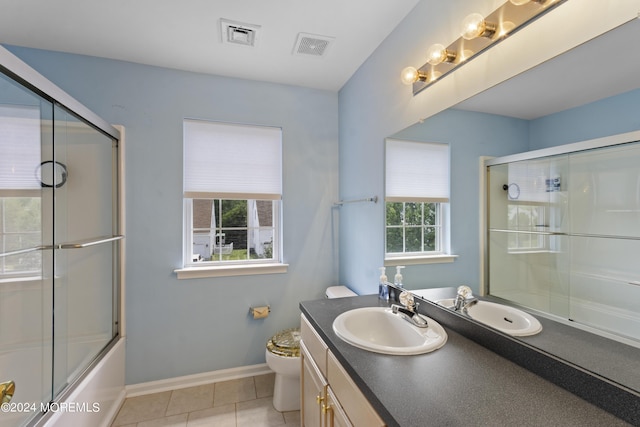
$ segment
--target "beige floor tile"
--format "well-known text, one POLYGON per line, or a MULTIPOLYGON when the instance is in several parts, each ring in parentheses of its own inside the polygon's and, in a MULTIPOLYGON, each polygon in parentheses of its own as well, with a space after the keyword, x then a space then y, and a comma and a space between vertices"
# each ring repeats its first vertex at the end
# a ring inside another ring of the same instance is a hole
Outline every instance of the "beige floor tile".
POLYGON ((166 416, 195 411, 209 408, 213 406, 214 388, 214 384, 207 384, 205 385, 185 388, 172 391, 171 397, 166 412, 166 416))
POLYGON ((236 427, 236 415, 235 404, 228 404, 230 405, 221 406, 198 411, 191 412, 188 418, 187 427, 236 427))
POLYGON ((165 412, 171 396, 171 391, 156 393, 126 399, 114 421, 113 426, 122 426, 161 417, 164 416, 165 412))
POLYGON ((142 422, 137 424, 137 427, 186 427, 187 423, 188 413, 181 414, 142 422))
POLYGON ((215 383, 214 392, 214 406, 223 406, 232 403, 241 402, 254 399, 256 398, 256 391, 253 377, 248 377, 240 379, 215 383))
POLYGON ((126 399, 112 426, 116 427, 194 427, 201 426, 224 427, 257 427, 300 426, 300 410, 281 413, 273 408, 272 399, 275 374, 266 374, 258 376, 223 382, 130 398, 126 399))
POLYGON ((275 373, 256 376, 254 378, 256 390, 256 397, 259 398, 270 396, 273 396, 273 392, 275 379, 275 373))
POLYGON ((281 426, 285 424, 285 420, 283 414, 275 410, 272 405, 272 397, 266 397, 259 399, 237 403, 236 407, 237 427, 270 427, 281 426))
POLYGON ((293 425, 300 426, 301 424, 300 411, 290 411, 288 412, 283 412, 283 414, 285 421, 286 425, 293 425))

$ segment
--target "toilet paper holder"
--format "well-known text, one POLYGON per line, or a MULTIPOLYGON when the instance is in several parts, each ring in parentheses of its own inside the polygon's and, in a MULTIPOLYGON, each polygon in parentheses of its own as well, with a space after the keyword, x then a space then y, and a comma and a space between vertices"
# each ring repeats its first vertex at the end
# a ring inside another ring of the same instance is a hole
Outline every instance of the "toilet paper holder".
POLYGON ((265 305, 267 306, 253 306, 249 308, 249 312, 254 319, 266 318, 269 314, 271 310, 269 305, 265 305))

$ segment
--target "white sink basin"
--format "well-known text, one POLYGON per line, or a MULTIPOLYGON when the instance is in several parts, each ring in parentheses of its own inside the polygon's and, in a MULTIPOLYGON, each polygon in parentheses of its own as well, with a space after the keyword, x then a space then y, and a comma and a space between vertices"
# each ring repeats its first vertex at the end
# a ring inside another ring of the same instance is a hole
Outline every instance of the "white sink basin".
POLYGON ((441 347, 446 343, 447 337, 446 331, 435 321, 425 316, 428 322, 428 328, 420 328, 411 324, 400 315, 393 313, 390 308, 380 307, 366 307, 348 311, 339 315, 333 322, 333 329, 337 336, 346 342, 356 347, 377 353, 397 355, 410 355, 421 354, 433 351, 441 347))
MULTIPOLYGON (((534 335, 538 333, 542 330, 542 326, 536 318, 529 314, 516 308, 491 302, 478 300, 475 304, 469 306, 466 312, 471 318, 512 336, 525 336, 534 335)), ((438 304, 450 308, 454 307, 454 299, 445 299, 437 301, 438 304)))

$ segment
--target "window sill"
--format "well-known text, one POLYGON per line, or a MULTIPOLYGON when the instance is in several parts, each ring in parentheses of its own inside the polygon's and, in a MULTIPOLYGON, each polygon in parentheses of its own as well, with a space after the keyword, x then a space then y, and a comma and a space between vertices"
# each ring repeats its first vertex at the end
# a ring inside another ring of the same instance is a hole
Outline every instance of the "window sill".
POLYGON ((406 265, 434 264, 437 263, 452 263, 459 255, 441 254, 436 255, 431 255, 409 256, 402 256, 390 258, 386 258, 384 262, 385 267, 391 266, 406 265))
POLYGON ((178 279, 191 279, 215 277, 241 276, 246 275, 277 274, 286 273, 288 268, 288 264, 272 263, 274 264, 231 265, 227 266, 193 267, 187 267, 174 270, 178 279))

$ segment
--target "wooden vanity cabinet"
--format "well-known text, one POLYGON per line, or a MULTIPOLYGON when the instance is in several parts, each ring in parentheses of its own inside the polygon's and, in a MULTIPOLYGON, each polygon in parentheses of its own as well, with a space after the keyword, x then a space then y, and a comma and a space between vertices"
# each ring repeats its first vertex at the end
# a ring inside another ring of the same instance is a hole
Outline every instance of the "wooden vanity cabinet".
POLYGON ((327 383, 309 353, 303 342, 301 344, 301 361, 302 365, 301 382, 301 420, 302 426, 309 427, 325 427, 324 413, 326 409, 327 383))
POLYGON ((348 427, 352 426, 346 414, 340 405, 332 390, 328 387, 327 392, 326 417, 326 427, 348 427))
POLYGON ((301 315, 301 422, 303 427, 384 427, 385 424, 328 348, 303 315, 301 315))

